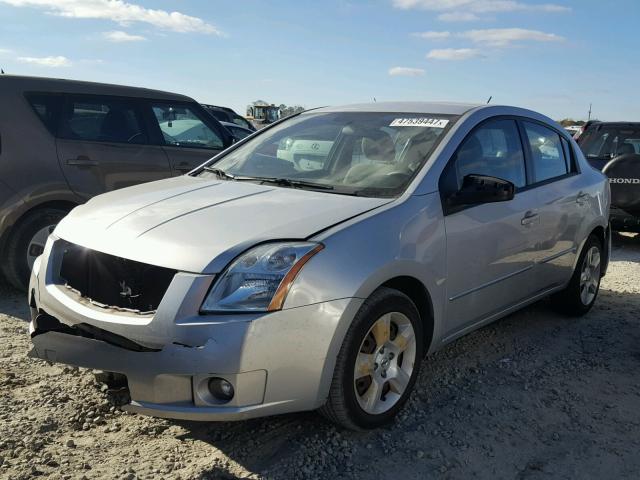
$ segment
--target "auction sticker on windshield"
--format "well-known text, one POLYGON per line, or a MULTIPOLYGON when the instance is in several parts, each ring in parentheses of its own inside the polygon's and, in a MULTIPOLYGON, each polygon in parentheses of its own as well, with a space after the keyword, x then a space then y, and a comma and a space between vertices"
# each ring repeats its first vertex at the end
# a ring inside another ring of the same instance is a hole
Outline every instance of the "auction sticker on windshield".
POLYGON ((409 127, 415 126, 420 127, 445 128, 450 121, 446 119, 428 118, 398 118, 393 120, 390 124, 390 126, 409 127))

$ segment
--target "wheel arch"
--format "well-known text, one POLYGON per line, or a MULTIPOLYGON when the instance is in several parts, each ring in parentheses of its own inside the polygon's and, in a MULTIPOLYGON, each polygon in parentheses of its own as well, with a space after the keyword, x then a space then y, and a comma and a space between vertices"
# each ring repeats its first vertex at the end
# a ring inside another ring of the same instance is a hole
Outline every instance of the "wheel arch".
POLYGON ((422 322, 424 339, 424 350, 425 354, 430 351, 434 335, 434 315, 432 298, 427 288, 421 281, 414 277, 410 276, 399 276, 389 279, 382 284, 377 288, 384 287, 395 289, 408 296, 417 307, 422 322))
POLYGON ((47 208, 53 208, 67 211, 68 213, 79 204, 72 201, 66 200, 50 200, 32 205, 29 208, 19 212, 16 212, 16 216, 8 227, 4 231, 2 236, 0 239, 0 257, 4 258, 6 246, 13 230, 35 212, 47 208))
POLYGON ((600 240, 602 248, 603 258, 601 273, 601 276, 604 277, 606 273, 609 264, 610 256, 610 239, 611 231, 609 226, 606 228, 600 225, 599 225, 592 229, 589 236, 594 235, 600 240))

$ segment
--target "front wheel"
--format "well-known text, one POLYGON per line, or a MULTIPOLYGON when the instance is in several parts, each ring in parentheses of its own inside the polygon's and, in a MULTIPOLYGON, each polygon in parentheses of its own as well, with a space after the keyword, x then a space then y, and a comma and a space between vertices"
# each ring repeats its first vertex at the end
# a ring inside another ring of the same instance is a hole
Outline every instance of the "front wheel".
POLYGON ((595 235, 591 235, 587 240, 583 248, 575 269, 574 273, 568 285, 564 290, 553 295, 551 298, 553 306, 562 313, 572 316, 581 316, 587 313, 595 303, 599 290, 601 278, 603 253, 601 241, 595 235))
POLYGON ((319 411, 328 419, 341 426, 355 430, 375 428, 390 422, 406 402, 416 380, 423 354, 423 332, 419 314, 413 302, 405 295, 393 289, 380 288, 365 301, 352 322, 337 358, 334 374, 327 404, 319 411))
POLYGON ((36 258, 43 253, 47 239, 60 221, 68 212, 59 209, 49 208, 43 208, 30 213, 15 226, 10 236, 5 250, 6 258, 3 268, 3 272, 7 280, 16 288, 23 291, 27 291, 30 273, 36 258))

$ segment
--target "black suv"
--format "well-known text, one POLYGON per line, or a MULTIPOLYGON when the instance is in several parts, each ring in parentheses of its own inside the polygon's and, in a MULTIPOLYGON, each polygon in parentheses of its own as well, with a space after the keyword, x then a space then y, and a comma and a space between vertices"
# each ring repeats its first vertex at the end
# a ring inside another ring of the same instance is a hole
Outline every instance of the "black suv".
POLYGON ((256 131, 255 126, 245 118, 239 115, 232 109, 227 107, 203 104, 202 107, 219 122, 233 123, 239 126, 252 131, 256 131))
POLYGON ((589 122, 577 140, 585 156, 591 165, 606 174, 610 180, 612 198, 611 223, 614 230, 640 232, 640 122, 589 122))

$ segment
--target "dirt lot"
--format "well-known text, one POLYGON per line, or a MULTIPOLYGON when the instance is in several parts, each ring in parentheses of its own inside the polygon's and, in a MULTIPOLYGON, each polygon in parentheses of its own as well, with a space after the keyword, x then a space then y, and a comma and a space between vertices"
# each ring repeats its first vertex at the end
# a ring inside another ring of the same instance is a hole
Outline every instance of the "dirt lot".
POLYGON ((640 478, 640 237, 618 236, 615 241, 613 262, 594 310, 583 319, 566 319, 551 312, 544 301, 459 340, 426 360, 414 394, 398 421, 388 429, 365 433, 339 432, 312 412, 237 423, 204 424, 162 420, 126 414, 113 407, 89 371, 67 368, 27 359, 27 311, 24 298, 0 284, 0 478, 26 479, 39 475, 49 478, 366 478, 532 478, 640 478))

